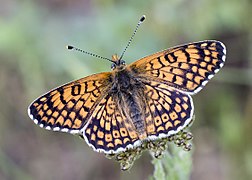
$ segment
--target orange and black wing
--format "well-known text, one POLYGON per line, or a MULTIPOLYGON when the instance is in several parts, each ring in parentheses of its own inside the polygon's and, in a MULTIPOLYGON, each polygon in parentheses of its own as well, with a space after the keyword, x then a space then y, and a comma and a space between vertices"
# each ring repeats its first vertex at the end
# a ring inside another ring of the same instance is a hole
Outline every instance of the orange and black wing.
POLYGON ((191 96, 185 93, 181 92, 174 88, 166 84, 152 81, 153 82, 144 81, 145 89, 144 93, 146 98, 146 111, 145 115, 146 115, 145 121, 147 134, 149 139, 155 139, 159 138, 168 137, 177 133, 189 125, 192 121, 194 110, 193 102, 191 96))
POLYGON ((127 119, 125 114, 122 111, 116 95, 107 93, 109 94, 103 98, 98 105, 94 110, 90 119, 83 129, 83 136, 86 141, 95 151, 102 152, 108 154, 121 152, 133 147, 138 146, 141 144, 132 122, 127 119))
POLYGON ((140 78, 147 79, 151 79, 154 81, 162 82, 167 84, 189 94, 194 94, 200 91, 206 84, 219 70, 224 64, 226 55, 226 49, 223 43, 217 41, 211 40, 206 41, 198 42, 183 45, 168 49, 143 58, 129 65, 129 69, 133 72, 140 78))
POLYGON ((75 134, 80 132, 80 131, 84 126, 92 115, 96 106, 97 106, 103 97, 107 92, 111 85, 111 73, 101 73, 93 75, 71 82, 59 87, 54 89, 35 100, 28 108, 28 113, 30 117, 35 123, 44 128, 50 130, 68 132, 75 134))

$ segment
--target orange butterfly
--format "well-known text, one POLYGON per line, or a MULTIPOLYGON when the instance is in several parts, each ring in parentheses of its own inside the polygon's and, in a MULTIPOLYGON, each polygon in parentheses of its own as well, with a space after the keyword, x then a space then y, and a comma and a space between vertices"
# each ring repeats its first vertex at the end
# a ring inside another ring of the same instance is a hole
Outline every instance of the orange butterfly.
MULTIPOLYGON (((199 92, 224 64, 226 55, 226 49, 223 43, 213 40, 209 40, 182 45, 158 52, 143 58, 127 66, 122 58, 124 53, 131 41, 139 25, 145 20, 144 15, 140 20, 136 29, 124 51, 121 57, 114 55, 112 57, 112 71, 95 74, 66 84, 54 89, 35 100, 28 108, 28 114, 33 121, 41 127, 50 130, 68 132, 74 134, 79 134, 83 136, 88 145, 96 151, 108 154, 122 152, 134 147, 140 146, 143 141, 150 141, 174 135, 182 130, 191 123, 194 110, 193 102, 191 96, 199 92)), ((73 49, 80 50, 69 45, 68 49, 73 49)))

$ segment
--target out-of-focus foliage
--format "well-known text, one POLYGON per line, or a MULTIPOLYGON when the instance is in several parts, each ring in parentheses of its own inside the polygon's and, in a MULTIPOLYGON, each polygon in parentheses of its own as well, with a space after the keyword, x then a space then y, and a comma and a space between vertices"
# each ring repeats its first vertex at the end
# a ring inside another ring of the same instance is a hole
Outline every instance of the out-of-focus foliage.
POLYGON ((216 39, 222 41, 227 47, 227 58, 225 66, 201 92, 194 97, 196 115, 196 119, 192 127, 194 138, 193 169, 191 179, 252 179, 252 88, 252 23, 251 18, 252 2, 245 0, 168 0, 153 1, 149 0, 141 1, 130 0, 126 1, 106 0, 85 0, 81 1, 59 0, 33 1, 29 0, 2 0, 0 7, 0 179, 119 179, 145 179, 153 173, 151 158, 147 153, 135 163, 130 172, 120 172, 118 164, 106 159, 103 155, 92 151, 83 140, 68 134, 47 131, 36 126, 27 116, 27 107, 32 100, 50 89, 74 79, 98 72, 110 70, 110 63, 99 59, 65 50, 64 46, 70 43, 85 50, 107 57, 115 53, 120 54, 127 42, 140 16, 145 13, 147 19, 139 30, 133 42, 124 57, 127 63, 133 62, 141 57, 178 44, 207 39, 216 39))

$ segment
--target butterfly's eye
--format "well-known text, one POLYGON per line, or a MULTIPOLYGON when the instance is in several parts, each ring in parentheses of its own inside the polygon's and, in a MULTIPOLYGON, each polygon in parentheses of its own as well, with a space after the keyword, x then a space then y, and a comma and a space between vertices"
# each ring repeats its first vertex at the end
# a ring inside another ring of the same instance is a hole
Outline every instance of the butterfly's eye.
POLYGON ((126 64, 124 60, 121 60, 121 64, 124 65, 126 64))
POLYGON ((116 64, 114 63, 111 64, 111 68, 113 71, 116 67, 116 64))

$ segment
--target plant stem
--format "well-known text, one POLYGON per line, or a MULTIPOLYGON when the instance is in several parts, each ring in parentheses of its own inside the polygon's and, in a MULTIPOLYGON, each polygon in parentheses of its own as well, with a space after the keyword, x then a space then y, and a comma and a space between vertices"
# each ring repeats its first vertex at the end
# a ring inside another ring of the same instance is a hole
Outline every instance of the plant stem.
POLYGON ((149 178, 152 180, 168 180, 166 179, 173 180, 186 180, 190 179, 190 176, 192 168, 192 151, 184 151, 181 147, 177 147, 174 143, 169 143, 169 148, 164 153, 161 159, 157 159, 153 156, 152 164, 154 165, 154 169, 153 176, 149 178))

